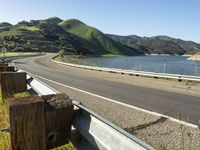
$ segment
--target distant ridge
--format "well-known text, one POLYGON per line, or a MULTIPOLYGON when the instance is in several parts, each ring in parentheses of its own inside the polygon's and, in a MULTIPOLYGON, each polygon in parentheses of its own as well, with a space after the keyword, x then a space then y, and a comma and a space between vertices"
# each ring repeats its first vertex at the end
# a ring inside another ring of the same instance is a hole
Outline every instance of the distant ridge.
POLYGON ((142 47, 145 53, 150 54, 154 53, 155 54, 184 54, 190 52, 188 51, 200 50, 200 44, 196 43, 192 41, 186 41, 179 39, 172 38, 167 36, 161 36, 145 37, 141 37, 134 35, 126 36, 122 36, 110 34, 107 34, 109 37, 116 41, 126 45, 130 47, 142 47))

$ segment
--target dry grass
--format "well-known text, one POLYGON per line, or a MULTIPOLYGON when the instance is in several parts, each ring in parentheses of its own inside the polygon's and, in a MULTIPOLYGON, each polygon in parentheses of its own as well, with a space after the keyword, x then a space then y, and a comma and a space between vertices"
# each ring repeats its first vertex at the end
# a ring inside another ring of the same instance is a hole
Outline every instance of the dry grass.
MULTIPOLYGON (((8 127, 9 127, 8 109, 8 100, 6 99, 2 99, 2 96, 0 91, 0 130, 8 127)), ((11 149, 10 136, 10 134, 6 132, 2 132, 0 131, 0 149, 3 150, 7 150, 11 149)), ((15 94, 14 97, 24 97, 30 95, 26 92, 23 93, 15 94)))
POLYGON ((53 150, 75 150, 75 148, 71 142, 69 142, 69 144, 64 145, 60 147, 52 149, 53 150))
MULTIPOLYGON (((6 58, 7 57, 20 56, 26 56, 40 54, 37 52, 9 52, 5 53, 6 58)), ((0 53, 0 57, 3 57, 4 56, 3 53, 0 53)))
MULTIPOLYGON (((7 100, 3 100, 1 94, 0 97, 0 129, 7 128, 9 126, 8 115, 8 105, 7 100)), ((10 137, 9 133, 4 132, 0 132, 0 146, 1 150, 7 150, 11 149, 10 144, 10 137)))

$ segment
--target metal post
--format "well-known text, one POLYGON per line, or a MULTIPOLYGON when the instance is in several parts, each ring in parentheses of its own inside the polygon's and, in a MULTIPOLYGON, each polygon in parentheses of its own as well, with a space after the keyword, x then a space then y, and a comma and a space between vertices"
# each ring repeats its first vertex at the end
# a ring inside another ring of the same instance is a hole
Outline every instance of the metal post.
POLYGON ((196 60, 195 72, 195 76, 197 76, 198 64, 196 60))
POLYGON ((164 60, 163 73, 167 72, 166 71, 166 60, 164 60))
POLYGON ((183 72, 183 64, 181 64, 181 71, 180 73, 182 76, 183 72))
POLYGON ((138 63, 138 71, 142 71, 141 62, 142 61, 138 61, 139 65, 138 63))

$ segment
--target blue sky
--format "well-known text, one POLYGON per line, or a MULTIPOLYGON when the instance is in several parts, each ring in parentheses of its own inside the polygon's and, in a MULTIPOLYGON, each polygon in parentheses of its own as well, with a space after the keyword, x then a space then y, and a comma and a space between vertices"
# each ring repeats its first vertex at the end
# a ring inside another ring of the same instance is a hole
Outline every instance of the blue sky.
POLYGON ((6 21, 14 24, 21 20, 42 19, 54 16, 58 16, 62 19, 67 19, 74 18, 79 19, 84 22, 99 29, 105 33, 110 33, 122 35, 128 35, 135 34, 141 36, 145 36, 166 35, 187 40, 192 40, 200 43, 200 0, 0 0, 0 22, 4 22, 6 21))

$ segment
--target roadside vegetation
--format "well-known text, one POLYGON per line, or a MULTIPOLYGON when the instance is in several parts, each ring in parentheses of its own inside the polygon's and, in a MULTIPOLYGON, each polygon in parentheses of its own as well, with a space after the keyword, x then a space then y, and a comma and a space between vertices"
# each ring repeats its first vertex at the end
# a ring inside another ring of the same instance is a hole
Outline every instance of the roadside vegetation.
POLYGON ((195 61, 200 62, 200 52, 195 53, 197 54, 191 56, 189 59, 190 60, 191 60, 195 61))
MULTIPOLYGON (((11 150, 11 145, 10 136, 9 132, 4 131, 2 130, 6 130, 9 126, 9 122, 8 105, 8 99, 6 98, 2 98, 2 95, 0 91, 0 150, 11 150)), ((72 143, 70 141, 69 144, 67 144, 63 146, 56 148, 52 149, 55 150, 73 150, 75 149, 72 143)), ((19 93, 14 95, 14 98, 20 97, 24 97, 29 96, 29 93, 27 92, 23 92, 25 93, 19 93)))
POLYGON ((16 59, 27 57, 38 55, 40 55, 43 53, 31 52, 8 52, 4 54, 2 53, 0 53, 0 62, 9 62, 16 59))
MULTIPOLYGON (((25 56, 36 55, 40 53, 34 52, 7 52, 6 54, 5 52, 5 57, 9 57, 18 56, 25 56)), ((2 53, 0 53, 0 57, 4 57, 4 54, 2 53)))
MULTIPOLYGON (((5 129, 8 127, 9 127, 9 123, 8 110, 8 100, 9 99, 5 98, 3 100, 2 95, 0 91, 0 130, 5 129)), ((1 150, 9 150, 11 149, 10 140, 10 135, 9 133, 4 131, 0 131, 0 146, 1 150)), ((23 92, 25 93, 19 93, 14 95, 15 98, 20 97, 25 97, 29 95, 27 92, 23 92)))

